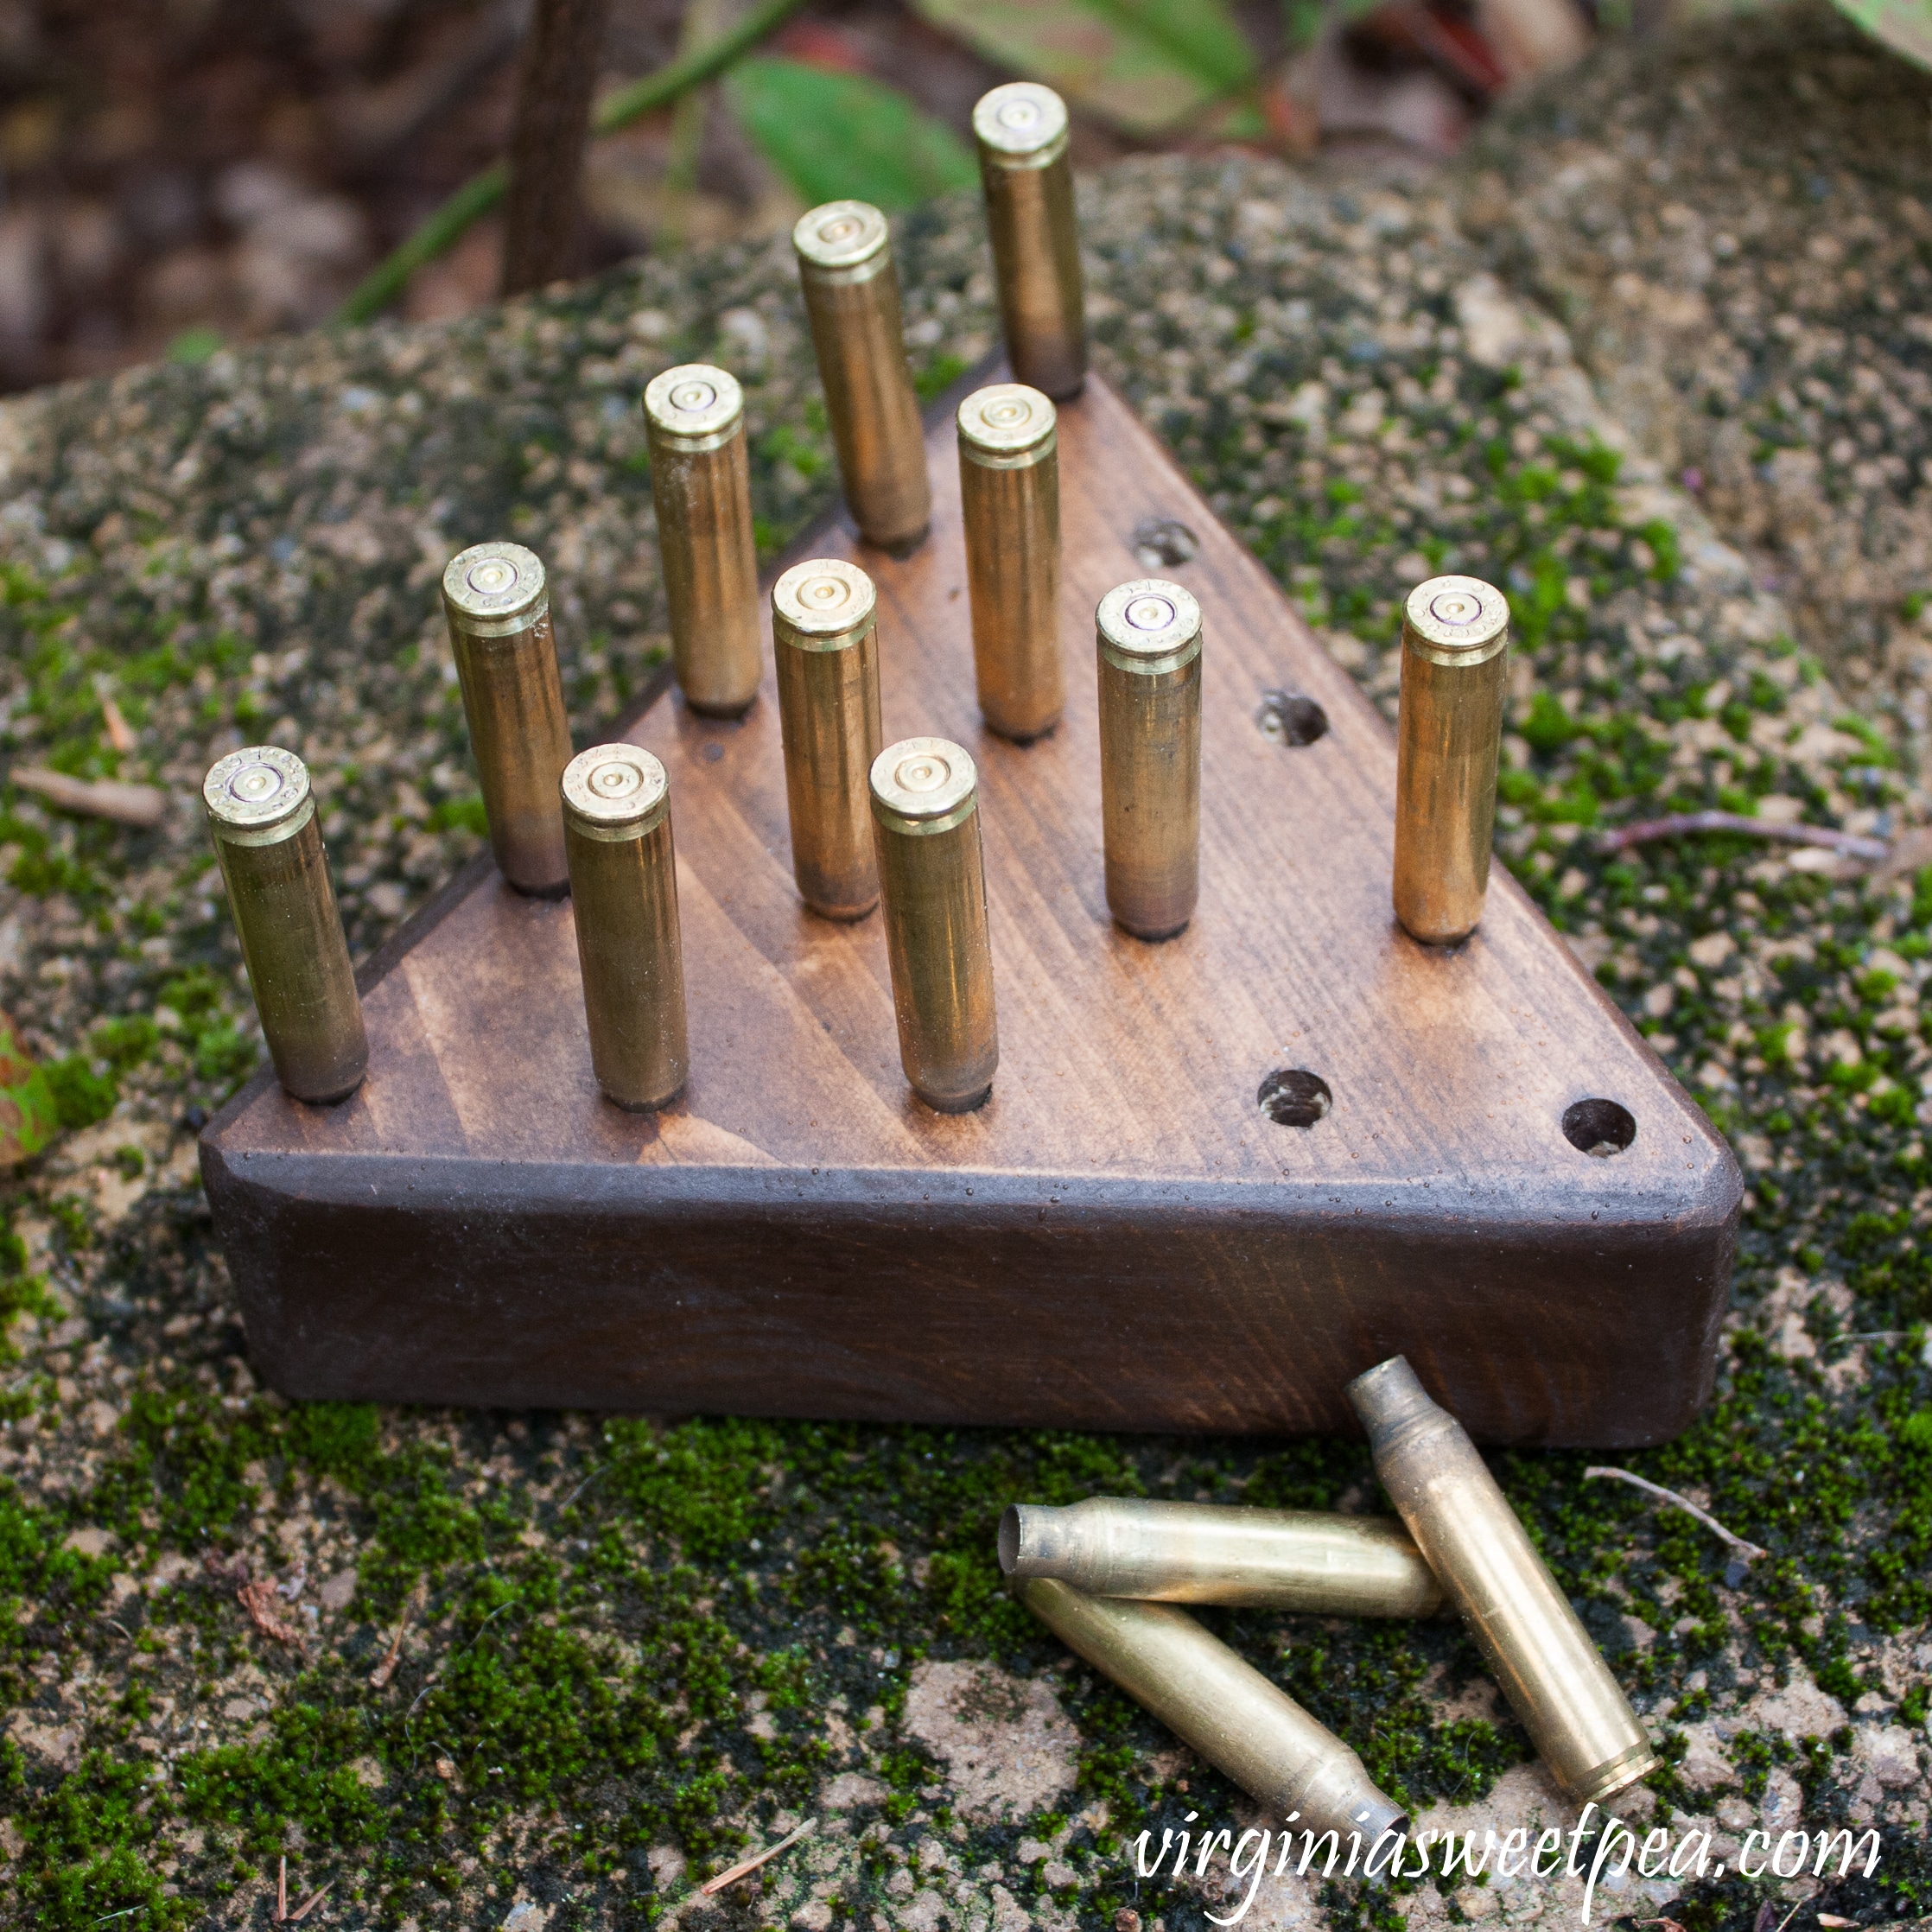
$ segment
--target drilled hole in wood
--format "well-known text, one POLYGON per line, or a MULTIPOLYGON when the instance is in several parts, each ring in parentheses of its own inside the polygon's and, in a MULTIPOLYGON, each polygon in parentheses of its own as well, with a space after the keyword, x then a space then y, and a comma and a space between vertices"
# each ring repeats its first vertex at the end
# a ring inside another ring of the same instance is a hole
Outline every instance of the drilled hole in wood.
POLYGON ((1268 1118, 1280 1125, 1308 1128, 1329 1113, 1332 1104, 1331 1090, 1320 1077, 1305 1069, 1276 1069, 1262 1080, 1257 1096, 1257 1104, 1268 1118))
POLYGON ((1259 728, 1271 741, 1298 747, 1314 743, 1326 734, 1331 726, 1325 710, 1314 700, 1300 694, 1278 690, 1264 690, 1255 720, 1259 728))
POLYGON ((1594 1097, 1579 1100, 1566 1109, 1561 1123, 1565 1138, 1579 1151, 1592 1157, 1605 1158, 1628 1149, 1636 1134, 1636 1122, 1628 1109, 1612 1100, 1594 1097))
POLYGON ((1130 542, 1136 561, 1149 571, 1177 567, 1192 561, 1199 548, 1198 538, 1188 526, 1174 518, 1152 517, 1142 518, 1134 527, 1130 542))

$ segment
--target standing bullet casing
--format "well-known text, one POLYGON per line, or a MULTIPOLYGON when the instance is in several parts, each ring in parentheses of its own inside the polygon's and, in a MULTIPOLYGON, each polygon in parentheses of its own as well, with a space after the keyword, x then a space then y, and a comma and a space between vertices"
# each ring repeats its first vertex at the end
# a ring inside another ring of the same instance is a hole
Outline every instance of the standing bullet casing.
POLYGON ((1087 365, 1083 279, 1068 144, 1068 116, 1063 101, 1053 90, 1037 82, 1016 81, 995 87, 976 103, 973 122, 982 173, 1007 359, 1016 378, 1058 400, 1071 398, 1083 387, 1087 365))
POLYGON ((794 874, 801 896, 812 910, 833 919, 851 920, 866 915, 880 900, 879 870, 868 799, 868 777, 882 743, 874 586, 863 569, 842 559, 801 562, 782 575, 772 590, 773 632, 794 874))
POLYGON ((1476 578, 1443 575, 1420 585, 1406 601, 1402 628, 1393 895, 1396 917, 1413 937, 1431 944, 1453 944, 1473 931, 1483 913, 1493 836, 1498 760, 1507 692, 1508 601, 1501 592, 1476 578))
POLYGON ((279 1081, 293 1097, 316 1105, 340 1101, 356 1090, 367 1071, 367 1044, 354 977, 318 824, 308 769, 299 756, 274 747, 253 747, 226 754, 210 769, 202 788, 207 817, 270 1058, 279 1081))
POLYGON ((559 785, 568 853, 569 880, 594 1072, 607 1097, 628 1111, 651 1111, 676 1099, 688 1080, 689 1056, 674 852, 667 776, 662 763, 649 752, 620 742, 595 747, 570 760, 559 785))
POLYGON ((793 229, 803 293, 848 506, 866 540, 900 555, 918 545, 931 522, 931 497, 922 423, 903 341, 899 289, 885 218, 877 208, 859 200, 825 203, 805 214, 793 229))
POLYGON ((656 377, 645 390, 644 408, 675 672, 680 690, 690 709, 707 715, 736 716, 752 704, 761 677, 758 578, 740 386, 727 371, 702 364, 677 366, 656 377))
POLYGON ((1347 1392, 1369 1434, 1377 1475, 1452 1604, 1460 1611, 1535 1746, 1557 1778, 1579 1800, 1600 1802, 1650 1772, 1657 1761, 1646 1734, 1614 1678, 1463 1427, 1427 1395, 1406 1358, 1397 1355, 1350 1382, 1347 1392))
POLYGON ((1045 394, 1020 382, 979 389, 962 403, 957 412, 958 449, 976 676, 980 706, 989 729, 1021 743, 1037 738, 1057 724, 1064 709, 1065 689, 1058 625, 1060 543, 1056 411, 1045 394))
POLYGON ((1007 1576, 1052 1578, 1093 1595, 1184 1603, 1266 1606, 1329 1616, 1433 1617, 1443 1607, 1443 1590, 1401 1523, 1382 1517, 1094 1497, 1071 1506, 1013 1505, 1001 1518, 998 1548, 1002 1569, 1007 1576))
POLYGON ((869 785, 895 1011, 904 1071, 918 1096, 937 1112, 963 1112, 976 1108, 989 1093, 999 1056, 976 766, 963 747, 943 739, 918 736, 887 747, 871 765, 869 785))
POLYGON ((570 757, 569 733, 550 620, 546 575, 541 560, 520 544, 494 541, 468 548, 451 561, 442 575, 442 595, 494 855, 505 880, 521 893, 541 897, 562 897, 569 885, 557 782, 570 757))
POLYGON ((1161 580, 1137 580, 1119 585, 1101 601, 1096 614, 1103 809, 1107 902, 1115 918, 1127 931, 1148 941, 1171 937, 1185 928, 1198 896, 1201 746, 1201 615, 1196 601, 1183 588, 1161 580))
MULTIPOLYGON (((1071 1649, 1113 1681, 1207 1762, 1262 1803, 1274 1820, 1286 1822, 1294 1813, 1299 1831, 1360 1835, 1365 1852, 1386 1834, 1406 1834, 1408 1819, 1371 1781, 1358 1756, 1253 1667, 1183 1611, 1163 1604, 1086 1596, 1058 1580, 1036 1577, 1017 1586, 1020 1599, 1071 1649)), ((1385 1873, 1394 1860, 1387 1851, 1377 1859, 1385 1873)))

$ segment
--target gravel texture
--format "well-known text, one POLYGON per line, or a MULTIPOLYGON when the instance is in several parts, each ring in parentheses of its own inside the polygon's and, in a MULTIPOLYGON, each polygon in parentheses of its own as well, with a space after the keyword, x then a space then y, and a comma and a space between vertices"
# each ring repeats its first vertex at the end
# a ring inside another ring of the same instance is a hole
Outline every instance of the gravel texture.
POLYGON ((1661 46, 1609 53, 1494 124, 1469 166, 1459 200, 1462 219, 1497 265, 1563 321, 1609 411, 1750 556, 1757 578, 1783 593, 1797 639, 1872 703, 1899 710, 1922 760, 1932 606, 1932 78, 1860 35, 1838 12, 1823 8, 1727 17, 1661 46))
MULTIPOLYGON (((9 1185, 0 1274, 12 1317, 0 1445, 0 1853, 10 1861, 0 1925, 266 1924, 285 1858, 290 1906, 331 1885, 307 1922, 352 1926, 1074 1927, 1201 1926, 1222 1882, 1136 1879, 1127 1848, 1141 1830, 1251 1822, 1236 1796, 1032 1628, 999 1588, 991 1528, 1007 1501, 1109 1491, 1369 1509, 1376 1486, 1355 1442, 1262 1443, 291 1407, 256 1389, 193 1170, 193 1128, 251 1066, 257 1043, 193 792, 216 754, 266 737, 311 761, 353 947, 365 953, 479 844, 479 817, 434 579, 456 547, 507 532, 547 556, 580 741, 618 714, 664 648, 637 395, 669 360, 713 357, 747 379, 761 534, 773 550, 829 499, 829 458, 785 251, 737 248, 639 266, 467 323, 306 338, 22 399, 2 410, 4 727, 11 757, 165 784, 178 802, 151 835, 72 822, 7 791, 0 997, 52 1077, 71 1132, 9 1185), (811 1817, 817 1828, 756 1879, 707 1901, 696 1882, 811 1817)), ((1844 642, 1828 670, 1787 606, 1601 392, 1510 250, 1459 229, 1449 189, 1323 187, 1249 161, 1158 162, 1118 168, 1083 188, 1100 359, 1386 708, 1396 599, 1431 569, 1471 569, 1509 586, 1519 639, 1501 844, 1509 861, 1735 1142, 1753 1183, 1717 1401, 1682 1440, 1632 1460, 1770 1553, 1754 1564, 1575 1453, 1502 1457, 1497 1468, 1671 1759, 1634 1809, 1709 1833, 1726 1875, 1631 1883, 1607 1912, 1743 1929, 1764 1906, 1887 1924, 1932 1911, 1925 1841, 1932 1444, 1922 1086, 1932 886, 1887 638, 1844 642), (1709 805, 1897 840, 1889 870, 1732 836, 1602 850, 1605 826, 1709 805), (1829 1884, 1737 1877, 1742 1833, 1796 1819, 1880 1833, 1879 1874, 1829 1884)), ((1361 1751, 1378 1780, 1439 1828, 1569 1818, 1456 1628, 1331 1624, 1245 1612, 1217 1624, 1361 1751)), ((915 365, 937 389, 989 346, 990 299, 977 211, 956 201, 908 220, 899 239, 915 365)), ((1289 1874, 1256 1898, 1248 1925, 1576 1922, 1579 1885, 1415 1886, 1381 1897, 1289 1874)), ((1733 191, 1711 169, 1657 189, 1691 204, 1733 191)), ((1830 205, 1795 200, 1788 219, 1843 237, 1830 205)))

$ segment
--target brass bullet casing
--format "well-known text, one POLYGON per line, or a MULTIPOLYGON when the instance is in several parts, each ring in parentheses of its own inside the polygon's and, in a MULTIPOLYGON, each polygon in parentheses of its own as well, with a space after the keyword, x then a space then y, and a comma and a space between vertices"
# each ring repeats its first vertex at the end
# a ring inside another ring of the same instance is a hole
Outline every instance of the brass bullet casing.
POLYGON ((1406 1358, 1396 1355, 1355 1379, 1346 1391, 1369 1434, 1377 1475, 1452 1602, 1460 1611, 1534 1744, 1558 1780, 1580 1801, 1602 1802, 1649 1773, 1657 1761, 1648 1738, 1616 1681, 1461 1425, 1427 1395, 1406 1358))
POLYGON ((999 1529, 999 1559, 1007 1576, 1056 1578, 1089 1594, 1184 1603, 1267 1606, 1328 1616, 1433 1617, 1443 1608, 1443 1590, 1401 1523, 1384 1517, 1093 1497, 1067 1508, 1020 1503, 1007 1509, 999 1529))
POLYGON ((783 574, 772 590, 773 632, 794 874, 801 897, 814 912, 839 921, 861 918, 880 900, 879 870, 868 799, 868 776, 883 745, 874 587, 863 569, 842 559, 821 559, 800 563, 783 574))
POLYGON ((957 410, 958 450, 976 674, 980 706, 989 729, 1023 744, 1045 734, 1058 721, 1065 706, 1065 687, 1058 613, 1060 543, 1056 411, 1045 394, 1020 382, 976 390, 957 410))
POLYGON ((793 235, 805 306, 848 505, 865 540, 896 554, 909 552, 924 537, 931 515, 922 421, 904 346, 899 291, 886 219, 877 208, 861 201, 842 200, 812 209, 796 224, 793 235))
POLYGON ((278 1081, 293 1097, 315 1105, 339 1102, 357 1090, 367 1071, 367 1045, 353 969, 318 824, 307 766, 295 753, 273 747, 251 747, 224 755, 208 772, 203 787, 205 807, 265 1039, 278 1081))
POLYGON ((562 897, 569 885, 557 782, 571 755, 569 728, 550 621, 546 575, 539 558, 521 545, 494 541, 471 547, 453 558, 442 575, 442 594, 494 855, 506 882, 520 892, 540 897, 562 897))
POLYGON ((1483 912, 1493 836, 1497 771, 1506 696, 1509 607, 1503 594, 1480 580, 1454 575, 1430 579, 1411 593, 1405 606, 1402 629, 1393 895, 1396 917, 1413 937, 1431 944, 1453 944, 1473 931, 1483 912))
POLYGON ((916 1094, 937 1112, 963 1112, 979 1106, 989 1093, 999 1056, 976 766, 963 748, 942 738, 916 737, 887 747, 871 765, 869 785, 896 1019, 904 1071, 916 1094))
POLYGON ((1149 579, 1124 582, 1103 597, 1096 613, 1103 810, 1107 901, 1116 923, 1138 937, 1154 941, 1180 932, 1192 916, 1198 895, 1202 630, 1199 607, 1190 593, 1168 582, 1149 579))
POLYGON ((1021 80, 995 87, 976 104, 973 123, 981 167, 1008 364, 1018 379, 1058 400, 1073 397, 1083 386, 1087 364, 1083 278, 1068 143, 1068 115, 1060 96, 1043 84, 1021 80))
POLYGON ((592 747, 569 761, 559 782, 571 893, 594 1071, 605 1096, 629 1112, 653 1111, 674 1100, 687 1083, 689 1055, 674 851, 667 774, 653 753, 619 742, 592 747))
MULTIPOLYGON (((1262 1803, 1274 1821, 1285 1822, 1296 1813, 1295 1831, 1338 1832, 1344 1846, 1351 1834, 1360 1834, 1365 1852, 1389 1833, 1398 1841, 1409 1824, 1402 1810, 1375 1787, 1359 1757, 1266 1677, 1186 1614, 1169 1605, 1088 1596, 1056 1579, 1034 1577, 1016 1586, 1021 1601, 1074 1651, 1113 1681, 1211 1764, 1262 1803)), ((1384 1874, 1393 1865, 1393 1845, 1376 1859, 1384 1874)))
POLYGON ((645 391, 644 408, 675 673, 680 690, 691 709, 708 715, 736 717, 753 703, 761 677, 758 577, 740 385, 728 372, 704 364, 676 366, 654 378, 645 391))

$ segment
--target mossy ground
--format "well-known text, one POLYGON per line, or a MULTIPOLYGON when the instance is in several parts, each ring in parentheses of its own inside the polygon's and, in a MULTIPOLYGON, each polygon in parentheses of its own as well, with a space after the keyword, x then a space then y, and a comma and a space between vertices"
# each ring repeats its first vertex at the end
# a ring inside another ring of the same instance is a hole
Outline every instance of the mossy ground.
MULTIPOLYGON (((996 1888, 1044 1924, 1104 1925, 1136 1902, 1122 1842, 1236 1802, 1127 1702, 1045 1642, 999 1587, 992 1528, 1007 1502, 1119 1493, 1370 1508, 1375 1482, 1360 1446, 289 1406, 255 1387, 192 1166, 192 1132, 252 1064, 257 1041, 210 860, 191 810, 149 836, 61 820, 5 793, 7 1005, 54 1076, 69 1139, 8 1185, 6 1446, 0 1450, 0 1810, 11 1924, 267 1922, 278 1859, 324 1924, 496 1925, 522 1897, 558 1927, 649 1924, 688 1903, 696 1880, 808 1814, 834 1771, 865 1774, 812 1897, 773 1874, 712 1907, 718 1925, 919 1923, 912 1873, 960 1923, 995 1922, 996 1888), (957 1813, 941 1764, 902 1719, 921 1662, 982 1656, 1052 1681, 1082 1738, 1076 1783, 1053 1811, 988 1825, 957 1813)), ((1427 569, 1468 569, 1508 585, 1520 645, 1503 843, 1509 863, 1735 1141, 1752 1182, 1717 1399, 1683 1439, 1629 1459, 1771 1553, 1748 1568, 1695 1524, 1560 1452, 1498 1457, 1497 1472, 1675 1759, 1652 1783, 1659 1803, 1697 1814, 1795 1779, 1809 1819, 1888 1819, 1882 1873, 1810 1903, 1861 1922, 1932 1914, 1922 1794, 1871 1795, 1855 1732, 1927 1720, 1932 1452, 1919 984, 1932 957, 1932 874, 1840 878, 1729 838, 1598 852, 1596 829, 1662 810, 1786 799, 1811 820, 1897 830, 1918 811, 1890 725, 1846 707, 1695 510, 1618 448, 1559 342, 1490 283, 1438 202, 1391 190, 1320 193, 1274 169, 1240 162, 1136 166, 1095 184, 1085 207, 1103 364, 1385 704, 1395 601, 1427 569), (1844 1729, 1733 1735, 1719 1781, 1686 1782, 1687 1739, 1790 1675, 1838 1700, 1844 1729)), ((314 766, 353 940, 363 950, 476 845, 479 817, 429 587, 459 543, 506 529, 551 556, 579 733, 618 712, 663 646, 635 396, 658 366, 707 354, 747 373, 761 532, 773 550, 828 498, 832 479, 782 254, 724 251, 444 329, 312 340, 31 400, 10 410, 4 691, 12 751, 85 775, 149 776, 190 793, 215 752, 252 738, 295 743, 314 766), (105 697, 139 734, 132 753, 111 749, 105 697)), ((1457 1628, 1323 1624, 1248 1612, 1210 1618, 1354 1745, 1393 1795, 1468 1802, 1528 1752, 1457 1628)), ((982 240, 969 206, 916 217, 903 238, 912 342, 932 387, 982 353, 991 330, 982 240)), ((1728 1878, 1669 1908, 1694 1932, 1749 1925, 1776 1888, 1728 1878)), ((1417 1902, 1334 1891, 1331 1916, 1384 1923, 1417 1902)), ((1167 1894, 1139 1905, 1192 1929, 1210 1899, 1167 1894)))

